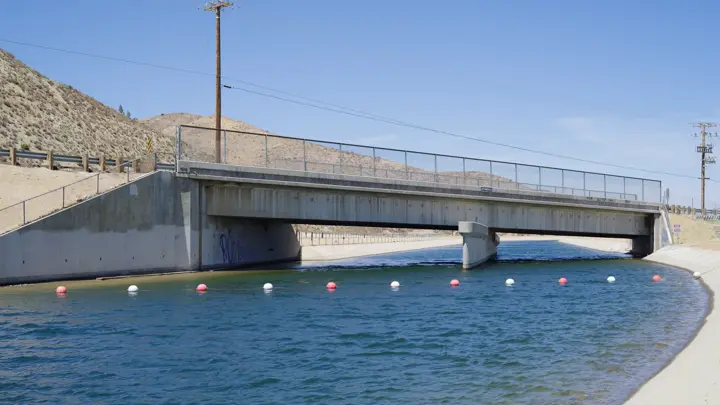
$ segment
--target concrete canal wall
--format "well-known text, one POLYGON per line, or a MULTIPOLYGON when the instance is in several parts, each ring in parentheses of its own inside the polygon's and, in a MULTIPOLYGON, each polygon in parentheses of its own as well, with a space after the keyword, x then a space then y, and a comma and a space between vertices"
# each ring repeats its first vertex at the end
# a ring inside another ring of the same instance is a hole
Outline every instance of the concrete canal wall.
POLYGON ((717 350, 717 343, 720 339, 720 317, 717 310, 717 293, 720 289, 720 243, 701 246, 673 245, 664 248, 645 258, 647 260, 680 268, 687 271, 702 273, 702 280, 712 293, 710 311, 696 337, 673 360, 670 364, 643 386, 627 401, 625 405, 685 405, 720 404, 720 354, 717 350))

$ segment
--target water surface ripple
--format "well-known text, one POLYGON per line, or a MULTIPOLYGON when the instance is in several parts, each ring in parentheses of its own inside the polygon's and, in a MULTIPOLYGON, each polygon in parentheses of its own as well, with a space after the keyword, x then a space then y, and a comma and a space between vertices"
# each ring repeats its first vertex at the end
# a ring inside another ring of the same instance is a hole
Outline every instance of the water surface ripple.
POLYGON ((550 242, 502 243, 498 263, 468 273, 459 270, 459 248, 437 249, 357 259, 328 264, 308 264, 274 272, 216 272, 177 277, 136 278, 141 293, 132 297, 125 292, 126 281, 91 282, 73 287, 66 298, 57 298, 49 285, 0 289, 0 402, 29 404, 45 402, 109 404, 113 403, 314 404, 619 404, 642 382, 662 367, 698 329, 707 308, 708 294, 689 274, 662 266, 550 242), (209 285, 211 291, 200 296, 192 289, 201 280, 209 285), (330 279, 339 284, 336 292, 329 292, 323 288, 330 279), (260 287, 270 281, 277 287, 267 295, 260 287), (509 276, 517 281, 513 288, 502 285, 509 276), (400 290, 391 291, 389 282, 400 280, 400 290), (461 287, 451 288, 447 282, 458 277, 461 287), (653 284, 651 275, 660 274, 665 281, 653 284), (557 285, 558 277, 568 277, 568 286, 557 285), (609 274, 617 278, 615 285, 604 282, 609 274), (545 261, 525 262, 531 256, 545 261))

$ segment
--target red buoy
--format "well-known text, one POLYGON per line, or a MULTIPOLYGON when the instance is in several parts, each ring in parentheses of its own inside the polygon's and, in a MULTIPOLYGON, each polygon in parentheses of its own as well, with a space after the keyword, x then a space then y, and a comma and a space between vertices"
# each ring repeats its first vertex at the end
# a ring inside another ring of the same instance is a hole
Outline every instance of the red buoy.
POLYGON ((456 287, 460 285, 460 284, 459 280, 455 279, 454 279, 452 280, 451 280, 450 284, 451 286, 456 287))
POLYGON ((560 285, 564 285, 569 281, 565 278, 564 277, 560 278, 558 282, 559 282, 560 285))
POLYGON ((63 286, 58 286, 56 289, 56 293, 61 294, 66 294, 67 292, 67 288, 63 286))
POLYGON ((336 289, 337 287, 336 283, 331 281, 332 282, 328 282, 326 286, 327 289, 332 290, 336 289))
POLYGON ((657 282, 661 281, 661 277, 658 275, 654 275, 653 277, 653 281, 657 282))
POLYGON ((208 287, 204 284, 200 284, 196 287, 196 291, 201 292, 203 292, 207 291, 208 287))

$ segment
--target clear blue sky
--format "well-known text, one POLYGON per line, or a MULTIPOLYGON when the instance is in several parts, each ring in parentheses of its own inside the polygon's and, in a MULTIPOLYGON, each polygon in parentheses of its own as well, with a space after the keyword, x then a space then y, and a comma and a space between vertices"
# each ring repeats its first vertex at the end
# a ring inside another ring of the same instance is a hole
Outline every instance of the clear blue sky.
MULTIPOLYGON (((353 2, 332 0, 236 0, 237 7, 223 15, 223 73, 227 76, 418 124, 477 137, 594 160, 699 176, 699 163, 690 123, 697 120, 720 120, 720 104, 717 99, 720 55, 717 51, 720 3, 709 1, 509 1, 452 0, 448 1, 370 0, 353 2)), ((122 2, 35 0, 32 7, 22 2, 3 2, 0 23, 1 38, 214 73, 214 15, 203 11, 201 0, 131 0, 122 2)), ((223 114, 283 134, 615 173, 661 179, 671 190, 671 202, 687 204, 699 201, 699 180, 630 171, 553 158, 336 114, 236 91, 224 91, 223 114)), ((51 78, 69 84, 113 107, 121 104, 140 118, 171 112, 214 113, 214 78, 64 54, 0 42, 0 46, 51 78)), ((707 206, 720 205, 720 183, 709 183, 707 206)), ((720 180, 720 169, 711 165, 707 175, 720 180)))

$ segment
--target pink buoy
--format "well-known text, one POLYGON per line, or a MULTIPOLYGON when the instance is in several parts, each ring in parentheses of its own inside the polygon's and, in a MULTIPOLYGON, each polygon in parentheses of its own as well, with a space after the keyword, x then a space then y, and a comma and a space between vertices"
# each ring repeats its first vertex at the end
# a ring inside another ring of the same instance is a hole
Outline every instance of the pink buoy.
POLYGON ((563 278, 560 278, 558 282, 559 282, 560 285, 563 285, 567 284, 568 280, 566 278, 562 277, 563 278))
POLYGON ((331 281, 332 282, 328 282, 326 286, 327 289, 332 290, 336 289, 337 287, 336 283, 331 281))
POLYGON ((56 293, 61 294, 66 294, 67 292, 67 288, 63 286, 58 286, 56 289, 56 293))
POLYGON ((653 281, 657 282, 661 281, 661 277, 658 275, 654 275, 653 277, 653 281))
POLYGON ((455 279, 454 279, 452 280, 451 280, 450 284, 451 286, 456 287, 460 285, 460 284, 459 280, 455 279))
POLYGON ((205 284, 200 284, 196 287, 196 291, 203 292, 207 291, 208 288, 207 287, 205 284))

